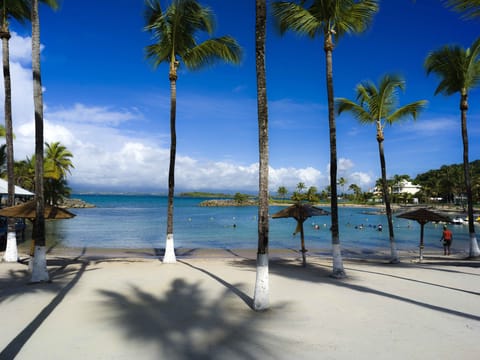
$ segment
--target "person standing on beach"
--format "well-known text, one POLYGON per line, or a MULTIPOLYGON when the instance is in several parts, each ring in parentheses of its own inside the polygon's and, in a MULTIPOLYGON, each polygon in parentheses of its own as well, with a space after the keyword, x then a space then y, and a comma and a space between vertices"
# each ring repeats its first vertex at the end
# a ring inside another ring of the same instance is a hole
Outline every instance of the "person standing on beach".
POLYGON ((441 240, 439 241, 443 241, 444 255, 450 255, 450 249, 451 243, 453 239, 453 235, 451 231, 448 229, 446 225, 444 225, 441 240))

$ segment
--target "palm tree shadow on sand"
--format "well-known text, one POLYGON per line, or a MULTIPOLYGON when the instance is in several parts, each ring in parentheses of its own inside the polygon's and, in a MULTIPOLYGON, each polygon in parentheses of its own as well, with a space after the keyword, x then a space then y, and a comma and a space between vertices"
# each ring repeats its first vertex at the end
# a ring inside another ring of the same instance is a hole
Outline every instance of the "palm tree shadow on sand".
POLYGON ((262 331, 260 327, 263 317, 269 315, 256 313, 245 307, 240 307, 231 301, 239 301, 233 297, 230 290, 226 289, 216 298, 206 297, 199 284, 191 284, 182 279, 178 278, 172 281, 168 290, 158 296, 132 285, 128 294, 110 291, 99 291, 105 298, 104 305, 114 310, 113 319, 124 332, 124 337, 129 341, 155 344, 158 348, 159 357, 169 359, 274 359, 279 357, 271 353, 272 344, 281 341, 262 331))
MULTIPOLYGON (((439 312, 457 316, 462 318, 479 321, 480 317, 474 314, 467 313, 451 309, 436 303, 430 303, 417 300, 413 297, 402 296, 367 285, 358 282, 355 273, 361 272, 384 276, 392 280, 395 279, 404 282, 406 281, 430 287, 434 286, 451 291, 459 293, 467 293, 477 296, 480 294, 476 291, 471 291, 444 285, 438 283, 423 281, 417 278, 394 275, 387 272, 368 270, 368 268, 363 269, 344 267, 349 275, 343 279, 336 279, 331 277, 331 266, 319 263, 308 262, 306 267, 302 267, 299 260, 285 259, 277 259, 269 262, 269 272, 274 275, 296 280, 314 283, 321 283, 346 288, 356 292, 366 293, 391 299, 411 304, 439 312)), ((251 260, 242 260, 232 261, 230 265, 242 268, 253 268, 255 263, 251 260)), ((418 266, 401 263, 392 265, 377 261, 376 264, 379 267, 383 266, 387 269, 393 267, 405 267, 412 268, 418 266)))

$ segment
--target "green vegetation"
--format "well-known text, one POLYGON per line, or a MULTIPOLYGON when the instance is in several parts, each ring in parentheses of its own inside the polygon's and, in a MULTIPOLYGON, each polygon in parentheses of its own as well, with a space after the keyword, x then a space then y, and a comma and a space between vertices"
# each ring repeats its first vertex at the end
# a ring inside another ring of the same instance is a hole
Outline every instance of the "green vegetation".
MULTIPOLYGON (((44 198, 46 203, 56 205, 61 204, 64 198, 68 198, 71 194, 71 190, 68 186, 67 181, 67 176, 74 167, 72 160, 73 154, 64 146, 59 142, 50 143, 46 143, 44 152, 43 173, 44 198)), ((14 162, 14 184, 22 187, 34 193, 35 187, 35 154, 31 158, 14 162)), ((7 174, 6 167, 5 144, 0 147, 0 177, 5 178, 7 174)))
MULTIPOLYGON (((452 165, 443 165, 440 169, 432 170, 417 175, 413 182, 423 187, 418 196, 423 203, 429 203, 435 200, 431 199, 443 199, 435 202, 450 204, 466 205, 464 193, 466 193, 463 168, 463 164, 456 164, 452 165)), ((480 160, 475 160, 469 164, 472 187, 473 204, 480 204, 480 160)))

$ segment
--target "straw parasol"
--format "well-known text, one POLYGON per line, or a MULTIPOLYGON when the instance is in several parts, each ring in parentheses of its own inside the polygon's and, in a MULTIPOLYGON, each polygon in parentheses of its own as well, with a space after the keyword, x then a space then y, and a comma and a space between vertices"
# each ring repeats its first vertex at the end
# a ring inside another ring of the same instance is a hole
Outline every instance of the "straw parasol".
POLYGON ((303 266, 306 266, 306 254, 307 250, 305 249, 303 224, 307 218, 314 216, 320 216, 329 215, 329 212, 317 207, 313 206, 310 204, 296 203, 272 215, 272 218, 287 218, 291 217, 297 220, 297 227, 300 231, 301 237, 301 243, 302 249, 301 249, 303 260, 303 266))
MULTIPOLYGON (((22 204, 6 208, 0 209, 0 216, 19 218, 26 218, 32 220, 36 219, 36 205, 35 200, 31 200, 22 204)), ((62 219, 68 219, 72 218, 77 215, 72 213, 65 209, 59 208, 59 207, 46 204, 44 213, 45 219, 53 219, 57 220, 62 219)))
POLYGON ((424 244, 423 240, 424 234, 424 225, 429 222, 444 222, 448 223, 451 222, 450 218, 432 211, 425 208, 420 208, 415 210, 407 212, 397 215, 398 218, 403 218, 417 221, 421 227, 419 251, 420 261, 424 260, 423 259, 423 252, 424 244))

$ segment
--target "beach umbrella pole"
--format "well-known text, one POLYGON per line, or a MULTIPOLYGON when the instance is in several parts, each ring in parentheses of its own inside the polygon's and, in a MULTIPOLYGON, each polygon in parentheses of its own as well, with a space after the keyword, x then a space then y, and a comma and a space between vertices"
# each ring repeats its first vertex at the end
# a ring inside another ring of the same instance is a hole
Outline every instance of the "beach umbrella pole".
POLYGON ((424 243, 423 238, 424 240, 424 223, 420 223, 421 227, 420 232, 420 238, 419 253, 420 261, 424 260, 423 259, 423 255, 424 243))
POLYGON ((304 226, 303 228, 304 221, 300 221, 301 229, 300 227, 301 233, 301 248, 302 256, 303 266, 306 267, 306 252, 304 238, 304 226))

